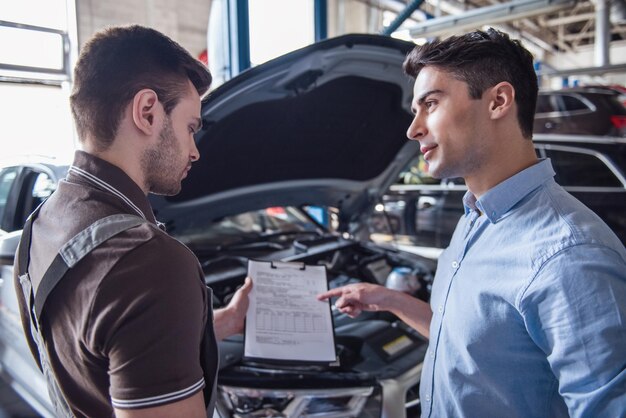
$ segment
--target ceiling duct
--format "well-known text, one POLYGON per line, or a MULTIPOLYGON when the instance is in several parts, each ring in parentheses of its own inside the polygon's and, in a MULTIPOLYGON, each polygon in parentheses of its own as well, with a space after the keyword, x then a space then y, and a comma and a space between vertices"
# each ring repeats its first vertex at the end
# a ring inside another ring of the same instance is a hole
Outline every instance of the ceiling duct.
POLYGON ((437 36, 453 32, 458 33, 470 29, 479 28, 484 25, 492 25, 549 13, 574 6, 576 2, 575 0, 519 0, 501 4, 474 9, 458 15, 451 15, 430 20, 419 24, 410 29, 409 32, 412 38, 420 38, 437 36))

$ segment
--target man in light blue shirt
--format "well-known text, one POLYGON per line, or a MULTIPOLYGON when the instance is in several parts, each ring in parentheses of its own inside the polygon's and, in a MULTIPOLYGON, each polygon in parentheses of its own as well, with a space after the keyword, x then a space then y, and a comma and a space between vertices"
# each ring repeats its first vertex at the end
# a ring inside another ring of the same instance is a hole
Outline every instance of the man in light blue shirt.
POLYGON ((320 294, 320 300, 337 295, 336 307, 354 317, 364 310, 389 310, 430 340, 419 387, 423 417, 626 417, 626 249, 599 217, 555 183, 550 160, 537 160, 531 138, 537 87, 530 53, 503 33, 490 29, 418 46, 405 60, 405 72, 416 78, 412 108, 415 115, 406 135, 418 141, 432 177, 463 177, 469 189, 464 198, 465 213, 455 231, 449 247, 441 254, 429 305, 406 294, 363 282, 320 294))

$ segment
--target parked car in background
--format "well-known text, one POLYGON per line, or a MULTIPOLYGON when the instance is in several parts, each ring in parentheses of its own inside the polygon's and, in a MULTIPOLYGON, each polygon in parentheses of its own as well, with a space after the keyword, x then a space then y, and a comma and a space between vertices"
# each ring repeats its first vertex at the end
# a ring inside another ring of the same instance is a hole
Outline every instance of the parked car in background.
POLYGON ((538 97, 533 131, 536 133, 563 134, 588 135, 626 137, 626 109, 624 105, 624 93, 614 87, 580 87, 558 90, 540 91, 538 97))
POLYGON ((59 179, 65 176, 66 166, 60 165, 53 160, 40 158, 36 160, 28 159, 17 159, 5 162, 0 168, 0 231, 9 232, 21 229, 28 215, 44 200, 52 193, 59 179))
POLYGON ((622 105, 626 106, 626 87, 621 85, 616 84, 604 85, 585 84, 580 87, 589 88, 593 88, 606 89, 614 91, 618 95, 617 99, 622 103, 622 105))
MULTIPOLYGON (((367 222, 370 212, 409 161, 419 153, 418 144, 407 141, 404 133, 411 120, 412 81, 402 73, 401 64, 414 44, 387 37, 372 35, 350 35, 316 44, 251 69, 216 89, 202 105, 203 130, 195 137, 202 157, 194 164, 178 196, 151 198, 157 219, 164 222, 169 232, 190 247, 200 259, 207 284, 214 290, 213 307, 225 306, 246 276, 248 259, 287 261, 326 266, 329 288, 362 281, 382 284, 395 267, 405 267, 417 277, 421 287, 413 295, 427 301, 436 262, 369 241, 367 222), (307 210, 310 206, 333 208, 333 231, 315 221, 307 210)), ((379 417, 398 418, 419 416, 418 388, 427 341, 388 312, 370 312, 353 319, 333 309, 338 362, 328 365, 283 365, 243 359, 243 336, 234 336, 221 342, 217 408, 221 417, 379 417)), ((3 261, 0 294, 0 364, 5 378, 45 416, 53 416, 42 380, 24 340, 17 312, 10 265, 18 236, 14 232, 11 239, 0 238, 3 261)), ((18 175, 6 174, 11 194, 29 194, 28 183, 13 183, 18 175)), ((20 200, 6 199, 5 212, 25 213, 27 209, 17 210, 11 206, 20 200)))
MULTIPOLYGON (((617 138, 564 135, 534 134, 533 138, 538 157, 551 159, 556 174, 555 180, 603 219, 626 246, 626 138, 617 138)), ((457 223, 463 212, 462 198, 467 189, 462 179, 434 179, 428 175, 426 163, 418 155, 401 173, 397 181, 383 198, 369 224, 375 238, 381 241, 394 240, 403 245, 443 248, 447 247, 457 223)))

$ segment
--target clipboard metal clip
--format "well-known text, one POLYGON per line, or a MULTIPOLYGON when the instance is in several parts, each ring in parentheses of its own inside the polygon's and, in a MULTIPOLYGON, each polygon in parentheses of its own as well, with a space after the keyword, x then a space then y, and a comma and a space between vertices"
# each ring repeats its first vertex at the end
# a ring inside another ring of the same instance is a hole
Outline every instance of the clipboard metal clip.
POLYGON ((289 268, 302 270, 302 271, 306 270, 306 266, 304 262, 286 262, 272 261, 271 260, 270 265, 272 269, 285 268, 289 268))

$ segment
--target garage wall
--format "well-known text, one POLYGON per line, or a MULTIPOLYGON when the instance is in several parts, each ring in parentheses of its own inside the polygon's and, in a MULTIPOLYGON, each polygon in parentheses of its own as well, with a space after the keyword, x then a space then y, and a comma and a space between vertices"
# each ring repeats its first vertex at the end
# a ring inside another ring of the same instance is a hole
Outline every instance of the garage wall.
POLYGON ((93 0, 76 0, 78 37, 80 47, 96 32, 110 25, 139 24, 152 27, 166 34, 178 42, 192 54, 197 57, 206 47, 206 34, 211 0, 109 0, 105 1, 93 0))
POLYGON ((362 1, 352 0, 328 0, 328 36, 333 37, 348 33, 378 33, 382 28, 382 13, 376 8, 371 7, 362 1))
MULTIPOLYGON (((196 57, 206 48, 206 36, 211 0, 76 0, 76 7, 79 49, 96 32, 110 25, 140 24, 152 27, 163 32, 178 42, 196 57)), ((347 33, 378 33, 382 27, 382 13, 359 0, 328 0, 328 36, 332 37, 347 33)))

